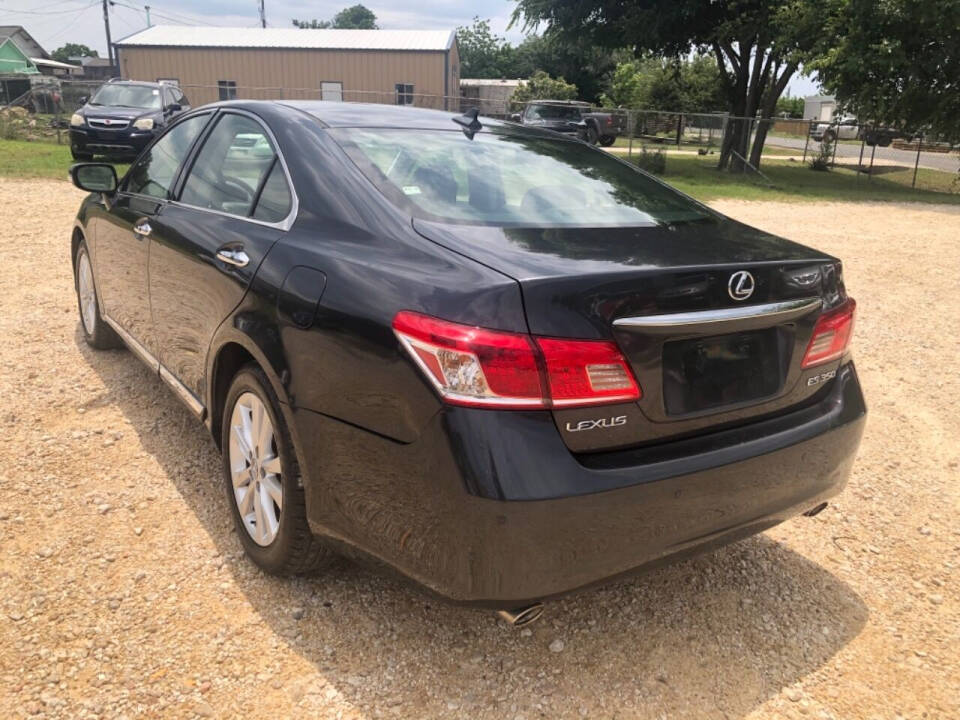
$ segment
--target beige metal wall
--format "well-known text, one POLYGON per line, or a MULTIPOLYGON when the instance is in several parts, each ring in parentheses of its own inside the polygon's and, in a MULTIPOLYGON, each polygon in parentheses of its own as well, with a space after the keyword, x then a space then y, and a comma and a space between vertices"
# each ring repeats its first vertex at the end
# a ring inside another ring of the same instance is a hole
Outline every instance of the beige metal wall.
POLYGON ((320 84, 325 81, 340 81, 343 87, 343 99, 350 101, 393 102, 396 83, 414 84, 415 94, 444 95, 445 60, 449 54, 449 64, 446 70, 451 94, 458 95, 459 59, 455 43, 448 53, 437 51, 362 51, 358 50, 177 48, 120 48, 120 70, 123 78, 150 81, 173 78, 178 80, 194 106, 219 100, 217 81, 236 81, 238 98, 271 99, 320 99, 320 84))

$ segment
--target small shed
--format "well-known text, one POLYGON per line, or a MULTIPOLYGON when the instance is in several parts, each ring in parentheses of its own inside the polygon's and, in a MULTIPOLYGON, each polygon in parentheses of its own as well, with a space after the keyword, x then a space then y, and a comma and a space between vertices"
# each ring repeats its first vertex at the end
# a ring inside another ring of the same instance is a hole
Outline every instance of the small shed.
POLYGON ((832 121, 836 108, 836 100, 834 96, 828 95, 817 95, 804 97, 804 108, 803 119, 824 122, 828 122, 832 121))
POLYGON ((482 115, 495 117, 504 117, 511 112, 510 100, 516 89, 525 81, 518 79, 489 79, 465 78, 460 80, 460 92, 462 99, 463 109, 476 107, 482 115))

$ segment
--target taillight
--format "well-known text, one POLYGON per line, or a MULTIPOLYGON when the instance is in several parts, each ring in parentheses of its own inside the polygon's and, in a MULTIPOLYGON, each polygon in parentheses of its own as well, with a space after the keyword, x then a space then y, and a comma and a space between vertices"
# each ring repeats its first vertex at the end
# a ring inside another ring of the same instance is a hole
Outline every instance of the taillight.
POLYGON ((842 356, 848 347, 853 332, 856 304, 853 298, 849 298, 842 305, 821 315, 817 322, 804 356, 802 364, 803 369, 837 359, 842 356))
POLYGON ((570 407, 609 402, 639 400, 640 390, 624 357, 614 343, 605 341, 589 341, 537 338, 536 342, 544 358, 552 407, 570 407))
POLYGON ((445 400, 451 404, 505 408, 526 408, 575 407, 636 400, 642 395, 624 357, 613 342, 535 338, 526 334, 497 331, 454 323, 403 310, 394 318, 393 328, 402 345, 445 400))

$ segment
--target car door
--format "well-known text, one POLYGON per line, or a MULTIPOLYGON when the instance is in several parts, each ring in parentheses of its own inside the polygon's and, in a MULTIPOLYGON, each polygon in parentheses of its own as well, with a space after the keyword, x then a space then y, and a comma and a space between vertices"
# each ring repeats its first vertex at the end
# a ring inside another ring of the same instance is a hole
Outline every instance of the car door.
POLYGON ((239 303, 264 256, 295 219, 296 203, 284 164, 271 133, 259 119, 247 112, 221 111, 190 162, 190 168, 179 183, 178 197, 163 208, 150 256, 150 296, 160 349, 161 372, 168 372, 198 401, 203 398, 206 353, 215 330, 239 303))
POLYGON ((146 150, 131 168, 96 229, 95 248, 98 288, 105 316, 152 354, 156 354, 157 345, 152 320, 149 297, 148 264, 153 226, 167 200, 181 166, 191 147, 210 117, 210 112, 188 118, 173 127, 146 150))

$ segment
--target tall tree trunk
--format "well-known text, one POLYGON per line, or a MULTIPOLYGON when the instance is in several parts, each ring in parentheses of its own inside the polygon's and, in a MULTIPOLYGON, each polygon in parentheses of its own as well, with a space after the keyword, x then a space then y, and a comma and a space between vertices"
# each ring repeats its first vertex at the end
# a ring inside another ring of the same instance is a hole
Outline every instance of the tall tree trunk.
POLYGON ((750 163, 756 168, 760 167, 762 152, 775 110, 777 101, 785 89, 791 78, 798 68, 797 62, 790 62, 781 71, 778 63, 774 70, 774 81, 765 96, 760 111, 761 120, 750 152, 750 163), (780 74, 776 75, 779 70, 780 74))

